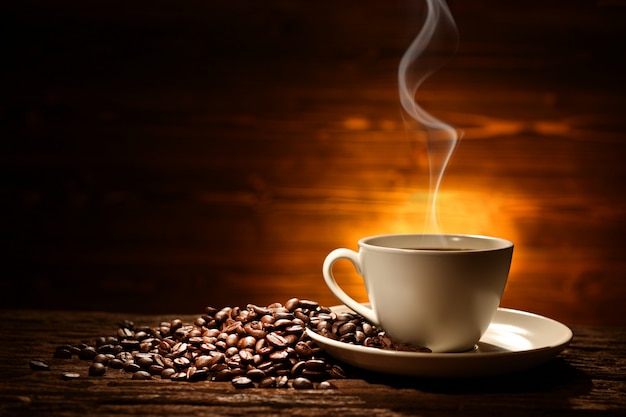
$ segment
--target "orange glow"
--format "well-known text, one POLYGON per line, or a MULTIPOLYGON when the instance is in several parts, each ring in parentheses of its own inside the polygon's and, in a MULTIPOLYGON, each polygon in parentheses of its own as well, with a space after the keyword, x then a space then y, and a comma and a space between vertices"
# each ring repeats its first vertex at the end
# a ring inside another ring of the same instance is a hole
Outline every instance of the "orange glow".
POLYGON ((492 190, 476 190, 467 190, 439 191, 437 205, 438 229, 426 221, 426 211, 428 199, 428 191, 422 191, 406 192, 404 203, 396 201, 391 211, 380 216, 376 224, 369 221, 361 227, 351 227, 346 232, 346 241, 355 242, 365 236, 373 234, 398 233, 453 233, 489 235, 506 238, 515 242, 518 234, 507 213, 507 208, 515 205, 513 203, 516 197, 505 194, 494 194, 492 190))
MULTIPOLYGON (((509 207, 520 207, 519 195, 501 194, 485 189, 475 188, 466 190, 443 190, 439 192, 437 205, 439 225, 438 230, 425 221, 428 196, 428 190, 408 192, 404 195, 404 202, 397 200, 391 209, 383 214, 379 213, 375 222, 370 217, 366 220, 360 219, 359 224, 351 224, 343 230, 345 245, 356 250, 356 242, 361 238, 369 235, 393 233, 453 233, 486 235, 500 237, 517 242, 519 233, 511 219, 509 207)), ((338 262, 334 268, 337 280, 347 292, 359 301, 367 301, 367 296, 362 281, 348 262, 338 262)), ((518 268, 515 258, 524 258, 523 247, 516 246, 509 282, 518 268)), ((524 204, 525 210, 536 211, 534 207, 524 204)))

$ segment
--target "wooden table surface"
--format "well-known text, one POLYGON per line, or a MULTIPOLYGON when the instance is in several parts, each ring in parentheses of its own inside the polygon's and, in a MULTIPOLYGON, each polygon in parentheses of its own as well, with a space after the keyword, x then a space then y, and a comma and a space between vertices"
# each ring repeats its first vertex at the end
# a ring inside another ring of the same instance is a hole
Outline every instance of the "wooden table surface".
POLYGON ((154 326, 161 322, 179 318, 185 322, 192 322, 195 316, 163 315, 128 315, 116 313, 21 310, 5 310, 0 312, 0 416, 169 415, 219 416, 246 415, 312 416, 317 415, 384 416, 417 415, 430 416, 469 415, 527 416, 539 415, 562 416, 623 415, 626 409, 626 327, 573 326, 574 339, 566 350, 544 365, 518 373, 488 378, 457 380, 439 380, 397 377, 364 372, 348 368, 348 379, 332 380, 337 389, 328 390, 264 389, 260 388, 236 389, 228 382, 174 382, 157 378, 147 381, 132 380, 127 372, 107 372, 103 377, 88 376, 88 361, 76 359, 56 359, 51 356, 58 345, 94 341, 96 337, 115 334, 118 322, 128 319, 139 325, 154 326), (33 371, 28 365, 36 357, 50 362, 49 371, 33 371), (80 373, 80 379, 62 380, 62 373, 68 371, 80 373))

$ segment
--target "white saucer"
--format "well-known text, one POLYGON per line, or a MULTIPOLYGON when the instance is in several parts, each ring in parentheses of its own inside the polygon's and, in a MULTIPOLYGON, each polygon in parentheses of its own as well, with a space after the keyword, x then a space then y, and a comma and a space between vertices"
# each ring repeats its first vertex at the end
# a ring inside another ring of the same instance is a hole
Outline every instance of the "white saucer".
MULTIPOLYGON (((385 350, 340 342, 320 335, 306 328, 308 336, 312 339, 330 355, 347 364, 364 369, 383 373, 419 377, 474 377, 501 374, 527 369, 548 361, 564 350, 572 339, 573 333, 567 326, 554 320, 535 314, 511 309, 499 308, 485 334, 481 339, 474 350, 460 353, 428 353, 385 350)), ((351 311, 347 306, 339 305, 330 308, 335 312, 351 311)))

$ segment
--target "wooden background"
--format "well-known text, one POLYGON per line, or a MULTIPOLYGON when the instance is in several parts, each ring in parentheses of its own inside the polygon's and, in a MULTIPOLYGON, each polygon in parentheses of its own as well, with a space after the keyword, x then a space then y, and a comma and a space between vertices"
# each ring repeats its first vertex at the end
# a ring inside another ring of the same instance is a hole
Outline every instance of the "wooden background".
MULTIPOLYGON (((40 1, 1 2, 0 11, 2 52, 0 110, 0 249, 2 254, 1 307, 88 310, 146 313, 198 313, 206 306, 264 304, 299 296, 331 305, 338 303, 322 282, 320 268, 326 253, 338 246, 356 247, 357 238, 378 233, 423 231, 429 180, 426 149, 404 125, 397 90, 397 69, 400 58, 419 29, 420 2, 363 0, 299 2, 285 0, 216 2, 206 0, 166 1, 40 1)), ((449 1, 460 35, 459 52, 418 91, 418 102, 437 117, 465 132, 442 185, 438 208, 442 231, 496 235, 514 240, 517 248, 502 305, 536 312, 573 324, 626 324, 626 198, 623 185, 626 172, 625 91, 626 2, 609 0, 449 1)), ((337 266, 354 296, 365 301, 364 291, 348 265, 337 266)))

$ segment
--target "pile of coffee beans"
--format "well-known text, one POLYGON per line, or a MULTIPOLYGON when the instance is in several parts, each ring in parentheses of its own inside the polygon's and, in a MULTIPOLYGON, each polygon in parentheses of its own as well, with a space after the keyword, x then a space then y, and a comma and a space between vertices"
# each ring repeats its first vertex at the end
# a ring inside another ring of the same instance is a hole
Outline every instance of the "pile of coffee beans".
MULTIPOLYGON (((235 388, 268 388, 327 389, 336 387, 328 380, 346 378, 347 374, 342 364, 328 356, 306 333, 306 327, 323 336, 347 343, 382 349, 418 351, 424 352, 428 349, 394 343, 378 328, 356 313, 336 313, 314 301, 292 298, 284 304, 274 303, 264 307, 250 304, 245 307, 206 308, 204 313, 192 323, 185 323, 179 319, 161 323, 156 327, 137 326, 131 321, 120 322, 115 335, 97 337, 94 344, 63 345, 56 348, 53 357, 64 359, 78 358, 90 362, 88 374, 95 377, 104 375, 111 370, 128 373, 136 380, 163 379, 192 382, 203 381, 230 381, 235 388)), ((29 364, 33 370, 50 369, 47 361, 36 359, 29 364)), ((79 373, 67 372, 61 377, 67 380, 79 378, 79 373)))
MULTIPOLYGON (((230 381, 235 388, 273 388, 318 389, 336 388, 327 380, 346 378, 346 373, 342 365, 334 361, 306 335, 305 328, 320 315, 325 316, 335 313, 313 301, 293 298, 284 303, 274 303, 265 307, 249 304, 245 307, 206 308, 204 313, 192 323, 185 323, 179 319, 161 323, 155 327, 136 326, 131 320, 119 323, 116 335, 98 337, 94 344, 86 343, 58 346, 54 354, 55 358, 77 358, 90 361, 89 376, 102 376, 112 369, 130 373, 135 380, 159 378, 175 381, 230 381)), ((42 369, 42 361, 38 360, 31 363, 31 368, 42 369)), ((76 374, 68 375, 63 379, 73 379, 76 374)))
POLYGON ((309 320, 309 328, 322 336, 346 343, 387 350, 418 352, 431 352, 431 350, 425 347, 395 342, 386 335, 384 331, 363 318, 360 314, 348 312, 333 313, 321 312, 309 320))

